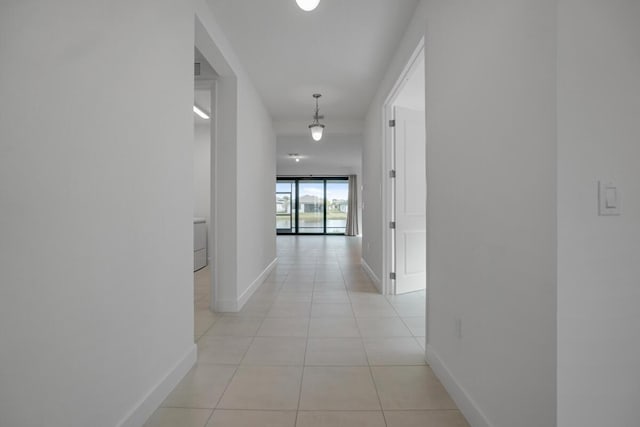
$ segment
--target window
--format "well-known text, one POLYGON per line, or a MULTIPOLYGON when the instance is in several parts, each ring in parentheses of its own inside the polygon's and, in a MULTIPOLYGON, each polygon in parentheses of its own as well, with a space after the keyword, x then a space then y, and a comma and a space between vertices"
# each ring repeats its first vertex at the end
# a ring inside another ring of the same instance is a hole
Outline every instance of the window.
POLYGON ((276 185, 276 227, 278 234, 344 234, 346 226, 348 205, 348 177, 337 177, 307 178, 297 177, 295 178, 278 178, 276 185))

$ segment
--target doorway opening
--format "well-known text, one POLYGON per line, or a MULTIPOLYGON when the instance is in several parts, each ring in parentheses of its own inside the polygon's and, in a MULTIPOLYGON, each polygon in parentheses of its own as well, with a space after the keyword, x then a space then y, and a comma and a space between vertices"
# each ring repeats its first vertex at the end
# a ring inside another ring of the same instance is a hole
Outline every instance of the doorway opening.
POLYGON ((195 46, 194 51, 194 115, 193 167, 194 201, 193 213, 194 219, 194 336, 196 340, 214 323, 215 317, 211 311, 212 291, 212 276, 211 272, 212 248, 210 234, 212 234, 212 163, 211 159, 212 149, 213 124, 216 118, 215 103, 215 85, 217 74, 202 53, 195 46))
POLYGON ((385 203, 383 239, 383 293, 393 295, 398 295, 413 292, 426 292, 426 197, 427 191, 426 168, 425 73, 424 42, 422 39, 384 104, 385 128, 383 159, 384 174, 383 199, 385 203))

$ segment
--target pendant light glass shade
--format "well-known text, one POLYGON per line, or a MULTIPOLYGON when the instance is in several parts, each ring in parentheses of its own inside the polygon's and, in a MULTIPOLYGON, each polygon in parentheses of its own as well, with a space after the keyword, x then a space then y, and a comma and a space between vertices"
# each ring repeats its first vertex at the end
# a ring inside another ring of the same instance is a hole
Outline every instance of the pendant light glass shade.
POLYGON ((315 9, 319 4, 320 0, 296 0, 297 5, 303 10, 306 11, 311 11, 315 9))
POLYGON ((308 126, 311 130, 311 135, 314 141, 316 141, 316 142, 321 140, 323 135, 324 125, 317 123, 319 124, 313 124, 308 126))

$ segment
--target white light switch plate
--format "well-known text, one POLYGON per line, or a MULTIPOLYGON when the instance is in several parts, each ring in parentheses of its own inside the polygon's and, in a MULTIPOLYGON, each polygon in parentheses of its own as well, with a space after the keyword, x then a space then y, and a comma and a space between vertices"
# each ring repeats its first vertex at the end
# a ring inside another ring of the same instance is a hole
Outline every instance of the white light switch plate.
POLYGON ((600 181, 598 187, 599 216, 604 216, 621 215, 621 195, 619 189, 612 182, 600 181))

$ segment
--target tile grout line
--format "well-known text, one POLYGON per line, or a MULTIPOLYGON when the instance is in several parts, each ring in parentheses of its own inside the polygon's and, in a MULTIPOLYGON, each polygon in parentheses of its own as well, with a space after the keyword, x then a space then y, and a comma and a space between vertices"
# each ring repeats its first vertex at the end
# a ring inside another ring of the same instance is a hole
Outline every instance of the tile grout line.
POLYGON ((317 266, 314 270, 314 280, 312 288, 311 299, 311 303, 309 309, 307 327, 306 335, 305 340, 305 350, 302 363, 301 372, 299 391, 294 426, 298 425, 298 417, 300 410, 300 406, 302 394, 304 380, 304 376, 306 365, 306 360, 308 348, 309 340, 309 334, 311 323, 311 314, 313 307, 313 299, 315 292, 315 275, 317 271, 317 266))
POLYGON ((344 275, 344 271, 341 264, 340 268, 343 276, 343 281, 347 292, 347 296, 353 315, 354 320, 360 336, 359 339, 360 345, 365 357, 371 380, 374 386, 374 390, 376 391, 376 394, 385 426, 387 426, 386 420, 379 395, 373 376, 370 364, 369 357, 364 344, 364 338, 360 324, 354 310, 353 305, 353 301, 351 293, 352 289, 349 287, 347 287, 347 281, 344 275))
MULTIPOLYGON (((374 377, 373 372, 369 358, 369 355, 364 344, 364 338, 361 337, 361 344, 363 348, 367 362, 367 365, 372 383, 373 383, 376 394, 382 415, 385 427, 388 427, 388 425, 382 404, 380 396, 376 382, 374 377)), ((350 295, 348 294, 351 305, 353 311, 353 302, 350 295)), ((356 320, 356 323, 359 329, 359 324, 358 324, 356 320)), ((354 314, 355 317, 355 311, 354 314)))
MULTIPOLYGON (((354 298, 362 292, 370 292, 357 275, 357 271, 363 271, 360 264, 354 257, 349 257, 346 253, 327 248, 325 243, 325 249, 313 250, 311 255, 313 262, 309 264, 302 264, 295 262, 295 258, 287 259, 291 264, 279 266, 289 268, 283 280, 279 280, 274 294, 267 295, 269 306, 265 314, 260 314, 260 322, 256 331, 251 337, 251 341, 242 356, 209 417, 209 422, 232 381, 244 362, 249 351, 254 344, 261 328, 269 317, 270 311, 287 289, 295 290, 296 286, 288 286, 296 283, 295 274, 290 274, 297 266, 300 271, 300 277, 303 281, 297 284, 306 285, 304 270, 313 268, 313 280, 311 290, 311 299, 306 317, 307 323, 305 339, 305 346, 302 363, 298 401, 295 417, 295 421, 297 425, 300 409, 305 369, 309 367, 343 367, 347 366, 364 367, 360 365, 306 365, 309 354, 310 328, 313 317, 312 313, 316 295, 320 297, 319 290, 337 290, 332 287, 318 287, 319 281, 329 283, 336 272, 342 277, 340 292, 345 291, 347 300, 332 301, 329 295, 323 303, 332 304, 348 302, 352 315, 344 318, 353 318, 359 337, 323 337, 337 339, 358 339, 360 348, 364 353, 365 358, 378 400, 380 409, 386 427, 387 423, 382 405, 378 388, 373 375, 373 368, 364 344, 362 328, 354 311, 354 298), (337 269, 334 269, 334 258, 337 262, 337 269), (348 284, 346 278, 347 274, 350 278, 348 284)), ((302 250, 298 246, 298 238, 295 246, 290 245, 286 248, 286 254, 296 254, 302 250)), ((404 320, 399 314, 395 305, 390 304, 402 323, 411 333, 412 338, 416 338, 404 320)), ((212 323, 197 339, 203 338, 218 321, 218 316, 212 323)), ((344 316, 327 315, 318 317, 334 319, 344 316)), ((351 412, 368 412, 371 410, 347 410, 351 412)), ((345 410, 323 410, 323 412, 341 412, 345 410)), ((285 365, 264 365, 267 366, 293 366, 293 364, 285 365)), ((268 337, 264 338, 278 338, 278 336, 268 337)), ((395 365, 379 365, 383 366, 397 366, 395 365)), ((283 410, 273 410, 279 413, 283 410)))
POLYGON ((263 323, 266 316, 262 318, 258 327, 251 338, 252 338, 250 343, 239 362, 235 367, 234 371, 230 378, 225 385, 223 392, 220 395, 215 404, 213 413, 218 407, 228 389, 229 386, 237 374, 242 362, 244 359, 254 341, 257 334, 263 323))

